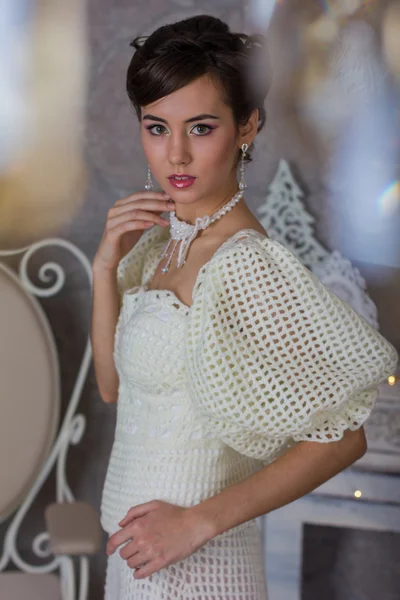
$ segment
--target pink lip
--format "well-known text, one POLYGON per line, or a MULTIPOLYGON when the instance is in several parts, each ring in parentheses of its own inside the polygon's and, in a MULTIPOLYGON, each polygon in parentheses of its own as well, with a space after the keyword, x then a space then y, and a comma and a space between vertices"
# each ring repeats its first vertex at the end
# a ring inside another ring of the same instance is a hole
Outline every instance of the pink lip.
POLYGON ((186 188, 192 185, 194 182, 196 178, 192 176, 185 174, 174 174, 168 177, 169 181, 174 188, 181 189, 186 188), (179 177, 186 177, 189 179, 182 180, 178 180, 173 178, 178 176, 179 177))

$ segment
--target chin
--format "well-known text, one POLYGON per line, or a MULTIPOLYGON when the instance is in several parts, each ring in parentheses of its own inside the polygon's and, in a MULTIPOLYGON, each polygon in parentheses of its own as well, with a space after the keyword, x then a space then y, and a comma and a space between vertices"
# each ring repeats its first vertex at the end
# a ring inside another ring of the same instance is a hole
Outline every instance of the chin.
POLYGON ((192 203, 200 200, 204 198, 206 194, 201 192, 201 191, 189 188, 185 189, 177 189, 172 186, 169 186, 169 190, 168 192, 174 200, 178 202, 185 203, 192 203))

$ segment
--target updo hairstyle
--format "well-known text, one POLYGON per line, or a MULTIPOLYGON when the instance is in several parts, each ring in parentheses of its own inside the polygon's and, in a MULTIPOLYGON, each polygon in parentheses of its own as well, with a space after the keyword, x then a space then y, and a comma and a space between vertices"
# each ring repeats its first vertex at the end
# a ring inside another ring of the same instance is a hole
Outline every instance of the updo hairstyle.
MULTIPOLYGON (((264 36, 231 32, 227 24, 215 17, 207 15, 200 15, 159 27, 149 36, 138 36, 129 44, 136 49, 128 68, 126 83, 127 92, 140 122, 141 119, 141 107, 154 102, 187 85, 201 76, 209 74, 222 91, 224 100, 232 109, 237 126, 247 123, 252 111, 257 107, 259 111, 258 133, 265 124, 266 116, 264 102, 268 89, 266 73, 255 71, 265 55, 264 36)), ((252 144, 246 153, 245 160, 250 161, 251 157, 249 152, 254 148, 252 144)))

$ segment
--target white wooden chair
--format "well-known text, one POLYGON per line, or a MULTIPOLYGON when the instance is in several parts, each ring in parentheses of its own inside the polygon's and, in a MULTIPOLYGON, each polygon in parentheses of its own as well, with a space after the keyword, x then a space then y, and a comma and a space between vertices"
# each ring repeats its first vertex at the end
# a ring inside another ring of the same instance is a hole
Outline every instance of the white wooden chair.
POLYGON ((49 323, 36 297, 52 297, 61 290, 65 281, 65 272, 59 264, 48 262, 39 269, 39 278, 47 287, 36 287, 28 277, 28 263, 34 253, 56 247, 64 249, 80 262, 87 274, 90 292, 92 283, 90 263, 80 250, 69 242, 59 239, 49 239, 18 250, 0 252, 0 317, 1 345, 0 372, 1 390, 0 413, 0 523, 9 520, 0 557, 0 600, 86 600, 89 586, 89 556, 101 548, 102 534, 98 514, 91 505, 75 500, 66 480, 65 468, 70 444, 77 444, 81 440, 85 427, 85 416, 76 412, 91 359, 91 346, 88 338, 79 372, 65 414, 60 423, 60 376, 57 350, 49 323), (32 545, 33 552, 43 564, 30 564, 23 559, 18 548, 18 537, 22 524, 41 488, 54 468, 56 477, 55 499, 45 510, 46 531, 36 536, 32 545), (19 277, 6 263, 6 258, 22 255, 19 267, 19 277), (51 276, 56 278, 50 286, 51 276))

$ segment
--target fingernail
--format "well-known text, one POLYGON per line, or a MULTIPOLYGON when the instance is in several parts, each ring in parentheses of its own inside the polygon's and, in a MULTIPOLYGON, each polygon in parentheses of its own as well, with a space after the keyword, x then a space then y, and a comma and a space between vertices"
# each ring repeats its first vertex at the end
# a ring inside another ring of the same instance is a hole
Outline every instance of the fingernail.
POLYGON ((162 192, 162 196, 163 195, 167 197, 169 197, 169 194, 165 192, 162 192))

